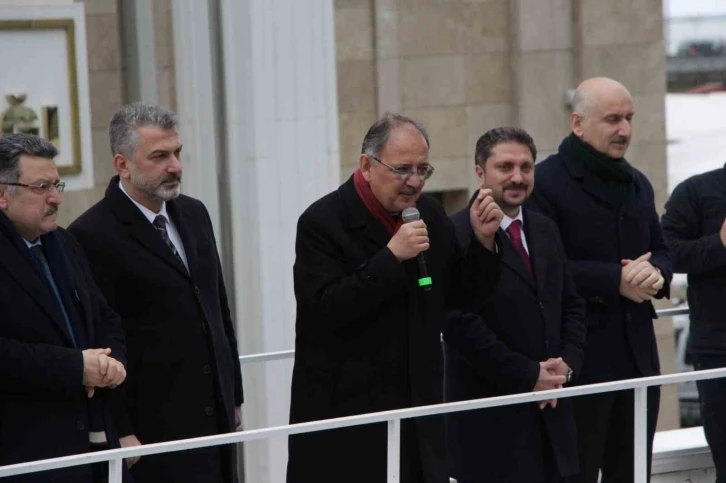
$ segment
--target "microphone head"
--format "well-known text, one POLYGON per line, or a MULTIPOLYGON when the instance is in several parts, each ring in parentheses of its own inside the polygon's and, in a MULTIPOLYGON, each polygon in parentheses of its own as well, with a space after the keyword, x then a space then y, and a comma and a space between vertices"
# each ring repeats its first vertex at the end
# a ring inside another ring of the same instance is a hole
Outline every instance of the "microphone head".
POLYGON ((414 207, 411 207, 404 209, 401 216, 404 223, 407 223, 419 220, 420 218, 420 214, 418 210, 414 207))

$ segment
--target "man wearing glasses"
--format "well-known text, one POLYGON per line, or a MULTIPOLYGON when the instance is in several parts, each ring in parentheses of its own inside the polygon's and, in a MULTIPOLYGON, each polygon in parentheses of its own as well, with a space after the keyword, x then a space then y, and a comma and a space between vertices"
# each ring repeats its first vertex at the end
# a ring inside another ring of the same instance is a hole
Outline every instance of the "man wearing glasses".
MULTIPOLYGON (((95 284, 80 246, 65 230, 58 228, 56 218, 64 187, 53 159, 57 154, 56 148, 46 140, 28 134, 12 134, 0 138, 0 466, 118 447, 119 441, 107 403, 108 393, 125 380, 126 349, 120 319, 108 306, 95 284)), ((99 482, 107 475, 104 465, 79 466, 8 479, 7 481, 42 482, 99 482)))
MULTIPOLYGON (((442 331, 462 337, 468 331, 489 332, 485 325, 461 305, 461 299, 476 305, 487 299, 498 279, 498 257, 494 252, 494 237, 503 215, 486 189, 472 206, 473 241, 466 255, 466 266, 475 266, 479 272, 463 274, 463 259, 452 226, 440 204, 422 193, 425 182, 435 171, 428 161, 429 141, 424 129, 414 120, 389 113, 371 127, 363 141, 358 170, 339 189, 312 204, 298 220, 294 280, 297 305, 295 366, 293 373, 290 423, 294 423, 440 403, 443 397, 442 331), (409 222, 406 208, 417 208, 421 219, 409 222), (416 259, 421 254, 427 270, 416 259), (465 295, 475 289, 477 297, 465 295)), ((288 483, 330 482, 379 483, 386 482, 386 424, 378 424, 293 436, 289 440, 288 483)), ((407 483, 448 483, 442 418, 436 417, 402 421, 400 482, 407 483)), ((482 336, 483 343, 492 351, 500 349, 496 340, 482 336)))

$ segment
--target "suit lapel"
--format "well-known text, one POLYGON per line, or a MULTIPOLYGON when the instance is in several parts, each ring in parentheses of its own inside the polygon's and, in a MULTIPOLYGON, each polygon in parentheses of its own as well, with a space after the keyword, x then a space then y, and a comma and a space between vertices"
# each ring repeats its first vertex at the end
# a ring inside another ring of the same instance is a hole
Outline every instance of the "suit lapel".
POLYGON ((526 209, 523 214, 525 220, 524 229, 530 256, 532 262, 535 282, 538 294, 546 293, 544 285, 547 275, 546 271, 547 267, 546 245, 537 235, 542 233, 537 224, 537 220, 528 215, 526 209))
POLYGON ((19 245, 24 241, 8 230, 14 230, 5 215, 0 215, 3 234, 0 238, 0 263, 18 284, 36 303, 48 316, 53 322, 58 330, 62 333, 69 345, 72 345, 72 341, 59 307, 46 285, 40 278, 32 264, 34 263, 27 248, 19 245), (23 248, 28 252, 24 253, 23 248))
MULTIPOLYGON (((499 231, 499 240, 501 241, 502 257, 502 262, 522 278, 534 289, 536 288, 532 275, 526 265, 524 261, 515 248, 512 242, 506 232, 500 228, 499 231)), ((527 240, 529 243, 529 238, 527 240)))
POLYGON ((166 203, 168 212, 180 236, 186 257, 188 266, 188 271, 191 276, 196 272, 197 259, 197 248, 196 239, 193 235, 186 221, 184 210, 176 200, 172 200, 166 203))
POLYGON ((129 197, 122 192, 118 186, 119 179, 117 175, 110 182, 105 195, 119 221, 127 227, 130 235, 149 251, 184 275, 188 276, 187 270, 165 243, 156 229, 134 204, 129 197))

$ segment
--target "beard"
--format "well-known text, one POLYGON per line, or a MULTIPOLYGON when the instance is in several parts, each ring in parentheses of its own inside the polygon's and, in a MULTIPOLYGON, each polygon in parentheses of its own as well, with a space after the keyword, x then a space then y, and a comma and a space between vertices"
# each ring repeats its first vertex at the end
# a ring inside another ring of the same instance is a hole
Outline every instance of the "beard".
POLYGON ((157 179, 152 179, 140 171, 131 163, 129 164, 130 178, 130 182, 133 187, 151 197, 163 202, 169 201, 179 196, 180 192, 181 173, 177 174, 166 174, 163 178, 157 179), (177 186, 171 187, 166 187, 165 184, 175 182, 177 186))

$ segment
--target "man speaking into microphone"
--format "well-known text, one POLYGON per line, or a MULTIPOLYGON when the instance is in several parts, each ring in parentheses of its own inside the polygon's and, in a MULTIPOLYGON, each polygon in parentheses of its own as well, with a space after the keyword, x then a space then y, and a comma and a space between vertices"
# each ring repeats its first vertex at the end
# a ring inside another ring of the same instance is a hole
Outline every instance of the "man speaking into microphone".
MULTIPOLYGON (((426 132, 415 120, 389 113, 370 128, 363 141, 358 170, 340 188, 312 204, 298 219, 294 279, 297 304, 295 367, 293 373, 290 422, 294 423, 440 403, 443 398, 443 361, 440 334, 445 323, 462 332, 473 326, 488 330, 473 313, 478 307, 465 307, 458 301, 486 300, 497 284, 500 258, 494 251, 494 238, 503 214, 485 189, 471 207, 472 241, 465 254, 458 246, 452 226, 439 202, 421 193, 425 183, 435 171, 428 160, 429 144, 426 132), (464 273, 464 266, 477 266, 477 272, 464 273), (475 290, 478 297, 465 296, 475 290)), ((385 423, 290 436, 287 483, 331 482, 362 483, 382 483, 386 482, 387 432, 385 423)), ((401 483, 448 483, 442 417, 429 417, 401 422, 401 483)), ((499 349, 493 336, 482 345, 499 349)))

